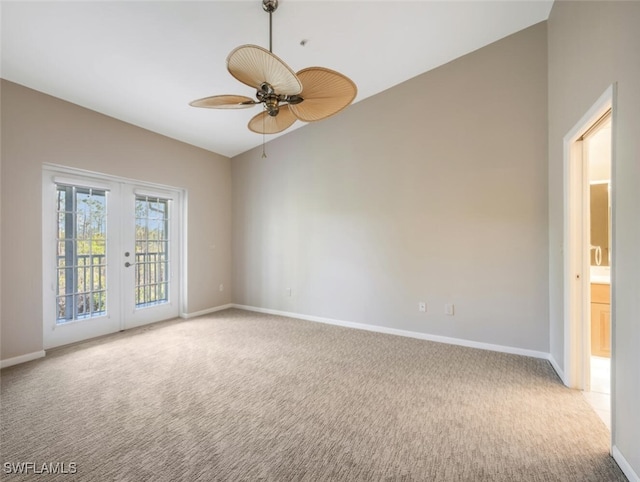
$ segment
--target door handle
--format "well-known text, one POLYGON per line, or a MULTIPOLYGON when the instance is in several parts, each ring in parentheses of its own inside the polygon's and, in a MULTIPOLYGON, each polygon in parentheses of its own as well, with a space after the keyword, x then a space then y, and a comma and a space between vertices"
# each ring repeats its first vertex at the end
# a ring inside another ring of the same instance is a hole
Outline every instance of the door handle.
POLYGON ((129 262, 125 262, 124 266, 126 267, 130 267, 131 265, 131 263, 129 262))

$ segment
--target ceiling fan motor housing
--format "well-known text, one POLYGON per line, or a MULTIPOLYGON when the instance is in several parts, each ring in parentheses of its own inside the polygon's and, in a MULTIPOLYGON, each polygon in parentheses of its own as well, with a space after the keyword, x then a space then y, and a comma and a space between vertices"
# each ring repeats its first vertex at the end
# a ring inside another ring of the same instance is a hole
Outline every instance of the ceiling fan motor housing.
POLYGON ((256 95, 257 99, 264 104, 267 112, 271 116, 276 116, 279 111, 279 98, 270 84, 264 81, 260 86, 259 90, 257 90, 256 95))
POLYGON ((279 112, 279 102, 277 96, 273 95, 267 97, 264 101, 266 108, 267 111, 270 116, 276 116, 279 112))

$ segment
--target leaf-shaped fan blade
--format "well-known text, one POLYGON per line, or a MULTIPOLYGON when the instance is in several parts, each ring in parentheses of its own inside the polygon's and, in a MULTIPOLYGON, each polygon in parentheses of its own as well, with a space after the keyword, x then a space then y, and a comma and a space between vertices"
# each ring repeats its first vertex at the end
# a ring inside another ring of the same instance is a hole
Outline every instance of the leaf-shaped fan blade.
POLYGON ((265 111, 253 117, 248 124, 248 128, 252 131, 261 134, 273 134, 281 132, 288 128, 296 121, 296 117, 292 114, 288 105, 280 105, 278 116, 271 116, 265 111))
POLYGON ((335 114, 347 107, 355 99, 357 92, 357 87, 349 78, 335 71, 320 67, 311 67, 299 71, 297 74, 303 85, 301 96, 304 100, 300 104, 290 105, 290 109, 297 118, 306 122, 318 121, 335 114))
POLYGON ((251 107, 257 103, 259 103, 249 97, 237 95, 217 95, 196 100, 188 104, 194 107, 212 108, 219 109, 238 109, 251 107))
POLYGON ((244 45, 232 50, 227 59, 227 67, 232 76, 241 82, 256 89, 260 88, 261 84, 265 82, 271 85, 277 94, 286 95, 296 95, 302 91, 302 84, 294 72, 279 58, 264 48, 253 45, 244 45))

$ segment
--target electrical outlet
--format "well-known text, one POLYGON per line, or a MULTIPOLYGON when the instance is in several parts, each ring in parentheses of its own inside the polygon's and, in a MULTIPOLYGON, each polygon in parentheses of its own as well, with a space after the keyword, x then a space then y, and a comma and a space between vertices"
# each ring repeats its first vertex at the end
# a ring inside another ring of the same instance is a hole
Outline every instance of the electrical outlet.
POLYGON ((292 289, 290 288, 286 288, 286 293, 288 297, 291 297, 292 295, 292 289))
POLYGON ((221 284, 219 286, 219 291, 222 292, 224 291, 224 286, 225 285, 221 284))
POLYGON ((419 302, 418 307, 420 312, 426 312, 426 302, 419 302))
POLYGON ((444 309, 445 315, 448 315, 453 316, 454 314, 454 305, 452 304, 445 304, 445 311, 444 309))

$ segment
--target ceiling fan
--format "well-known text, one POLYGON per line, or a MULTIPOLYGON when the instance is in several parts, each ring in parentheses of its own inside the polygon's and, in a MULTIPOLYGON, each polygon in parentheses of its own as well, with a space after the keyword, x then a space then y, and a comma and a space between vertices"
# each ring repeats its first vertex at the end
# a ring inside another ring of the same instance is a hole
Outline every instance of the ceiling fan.
POLYGON ((318 121, 338 113, 352 103, 357 93, 356 84, 341 73, 322 67, 311 67, 303 69, 296 73, 285 63, 272 52, 272 13, 278 8, 278 0, 262 0, 263 8, 269 15, 269 51, 256 45, 242 45, 233 50, 227 57, 227 69, 232 76, 241 82, 256 89, 256 100, 242 95, 218 95, 195 100, 189 104, 195 107, 222 109, 238 109, 247 108, 260 104, 264 106, 264 110, 249 121, 248 127, 251 131, 261 134, 274 134, 286 130, 297 120, 308 122, 318 121))

